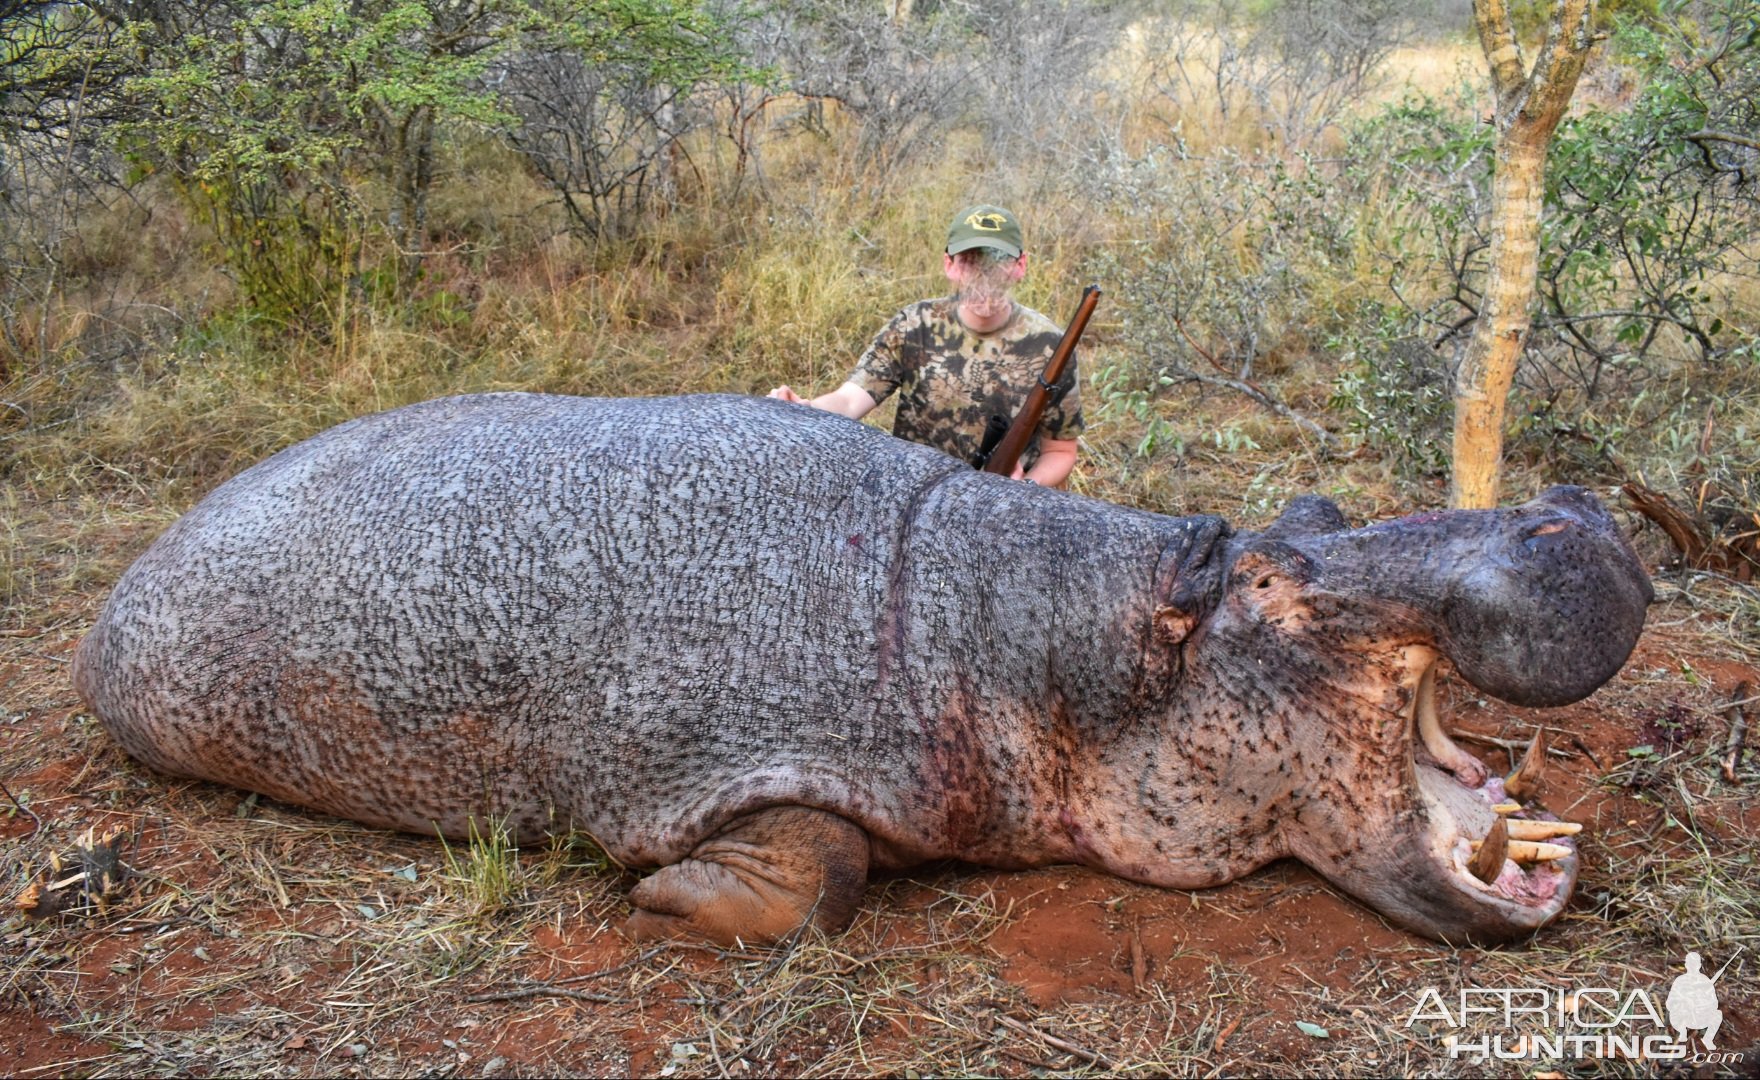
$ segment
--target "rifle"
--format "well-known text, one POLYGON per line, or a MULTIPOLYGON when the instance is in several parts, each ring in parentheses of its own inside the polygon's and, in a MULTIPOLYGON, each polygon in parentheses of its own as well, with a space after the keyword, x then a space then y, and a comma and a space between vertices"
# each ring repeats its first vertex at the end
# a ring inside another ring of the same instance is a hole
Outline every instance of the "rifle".
POLYGON ((1091 284, 1085 288, 1076 312, 1048 363, 1011 423, 1003 417, 992 414, 974 465, 982 471, 1007 476, 1011 475, 1037 428, 1047 407, 1062 396, 1056 388, 1064 373, 1100 295, 1099 286, 1091 284))

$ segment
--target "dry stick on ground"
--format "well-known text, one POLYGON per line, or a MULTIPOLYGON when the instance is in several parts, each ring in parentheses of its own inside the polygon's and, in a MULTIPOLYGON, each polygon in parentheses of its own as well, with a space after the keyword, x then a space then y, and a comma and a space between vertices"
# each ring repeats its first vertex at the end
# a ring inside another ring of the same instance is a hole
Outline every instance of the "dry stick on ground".
POLYGON ((634 1000, 609 995, 575 990, 550 984, 540 984, 512 990, 466 996, 464 1000, 470 1003, 478 1003, 520 1000, 535 997, 560 997, 600 1004, 626 1004, 634 1000))
POLYGON ((1106 1056, 1016 1020, 997 1011, 993 1018, 1000 1024, 1014 1031, 1038 1040, 1048 1046, 1074 1056, 1100 1068, 1110 1071, 1117 1069, 1116 1064, 1106 1056))
POLYGON ((1129 944, 1133 990, 1140 995, 1147 985, 1147 963, 1142 940, 1142 921, 1140 916, 1133 922, 1129 944))
POLYGON ((1743 680, 1734 690, 1731 703, 1727 707, 1727 713, 1730 723, 1730 731, 1724 747, 1724 753, 1720 763, 1722 775, 1726 782, 1733 784, 1739 783, 1737 772, 1743 750, 1748 726, 1744 705, 1750 698, 1751 683, 1743 680))
POLYGON ((1697 568, 1709 567, 1710 541, 1705 537, 1702 527, 1665 495, 1635 482, 1623 483, 1621 490, 1634 510, 1662 528, 1688 565, 1697 568))
MULTIPOLYGON (((1680 509, 1667 495, 1649 488, 1640 480, 1624 482, 1621 489, 1634 510, 1661 526, 1689 566, 1728 573, 1739 582, 1748 582, 1760 566, 1760 529, 1728 535, 1708 518, 1705 509, 1709 497, 1725 497, 1738 504, 1751 501, 1746 483, 1739 494, 1705 477, 1705 461, 1710 457, 1715 417, 1709 409, 1695 456, 1687 470, 1688 477, 1696 480, 1697 500, 1689 510, 1680 509)), ((1760 525, 1760 514, 1755 514, 1754 521, 1760 525)), ((1745 512, 1737 511, 1735 517, 1743 518, 1745 512)))
POLYGON ((469 996, 465 1000, 472 1003, 518 1000, 538 996, 555 996, 600 1003, 621 1003, 629 1000, 565 988, 561 983, 576 983, 603 978, 628 970, 657 956, 666 951, 666 946, 645 950, 630 960, 612 967, 551 982, 535 983, 504 991, 486 992, 469 996))
POLYGON ((4 793, 9 801, 22 813, 30 817, 34 821, 33 829, 26 836, 18 839, 28 839, 42 829, 42 820, 38 815, 22 804, 4 783, 0 780, 0 792, 4 793))

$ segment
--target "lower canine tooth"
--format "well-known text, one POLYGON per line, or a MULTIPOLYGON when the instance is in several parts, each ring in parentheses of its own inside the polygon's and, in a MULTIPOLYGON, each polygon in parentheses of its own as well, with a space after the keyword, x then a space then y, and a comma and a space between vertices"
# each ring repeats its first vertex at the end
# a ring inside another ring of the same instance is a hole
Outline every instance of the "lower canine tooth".
POLYGON ((1545 762, 1545 749, 1541 731, 1537 730, 1519 764, 1505 779, 1504 790, 1511 798, 1519 800, 1533 793, 1541 781, 1545 762))
POLYGON ((1476 878, 1487 885, 1495 881, 1502 869, 1509 841, 1506 820, 1500 816, 1494 823, 1484 840, 1472 842, 1476 853, 1468 863, 1467 870, 1476 878))
POLYGON ((1495 804, 1492 808, 1494 812, 1500 815, 1506 815, 1519 812, 1525 808, 1518 802, 1509 801, 1495 804))
POLYGON ((1582 831, 1582 825, 1577 823, 1520 819, 1508 819, 1509 836, 1515 840, 1543 841, 1558 837, 1574 835, 1582 831))
MULTIPOLYGON (((1506 858, 1519 863, 1541 862, 1561 859, 1571 854, 1573 850, 1563 845, 1539 842, 1516 840, 1506 840, 1506 858)), ((1479 860, 1479 856, 1484 854, 1485 848, 1490 846, 1491 836, 1484 841, 1474 841, 1471 846, 1480 854, 1474 856, 1475 865, 1479 860)))
POLYGON ((1564 858, 1572 854, 1572 848, 1550 843, 1512 840, 1509 844, 1508 857, 1519 863, 1552 861, 1564 858))

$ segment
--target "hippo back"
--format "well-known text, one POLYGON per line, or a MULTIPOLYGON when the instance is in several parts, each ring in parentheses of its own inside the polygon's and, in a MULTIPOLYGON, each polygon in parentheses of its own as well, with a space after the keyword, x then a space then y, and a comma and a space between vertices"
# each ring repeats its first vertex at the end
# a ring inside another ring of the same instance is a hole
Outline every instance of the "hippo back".
MULTIPOLYGON (((124 575, 77 656, 75 682, 95 713, 130 753, 163 770, 234 784, 373 824, 456 833, 471 814, 509 817, 523 835, 579 821, 616 834, 636 804, 669 805, 688 817, 692 776, 760 754, 779 714, 810 724, 863 677, 911 497, 968 466, 844 419, 776 402, 730 397, 595 400, 510 392, 437 400, 354 421, 279 453, 224 484, 169 529, 124 575)), ((635 858, 664 840, 651 835, 624 850, 635 858)), ((886 754, 861 764, 885 772, 886 754)))

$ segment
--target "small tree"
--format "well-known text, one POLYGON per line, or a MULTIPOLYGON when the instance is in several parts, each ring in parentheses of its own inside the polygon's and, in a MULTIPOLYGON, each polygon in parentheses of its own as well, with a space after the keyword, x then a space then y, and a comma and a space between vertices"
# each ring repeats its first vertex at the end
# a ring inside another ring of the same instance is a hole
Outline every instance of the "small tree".
POLYGON ((1546 157, 1551 138, 1568 105, 1592 44, 1590 26, 1596 0, 1555 0, 1541 53, 1530 71, 1524 60, 1505 0, 1474 0, 1475 22, 1491 72, 1495 99, 1496 148, 1491 210, 1491 234, 1483 304, 1456 377, 1451 505, 1463 508, 1490 508, 1497 503, 1506 400, 1530 324, 1529 308, 1535 294, 1546 157))

